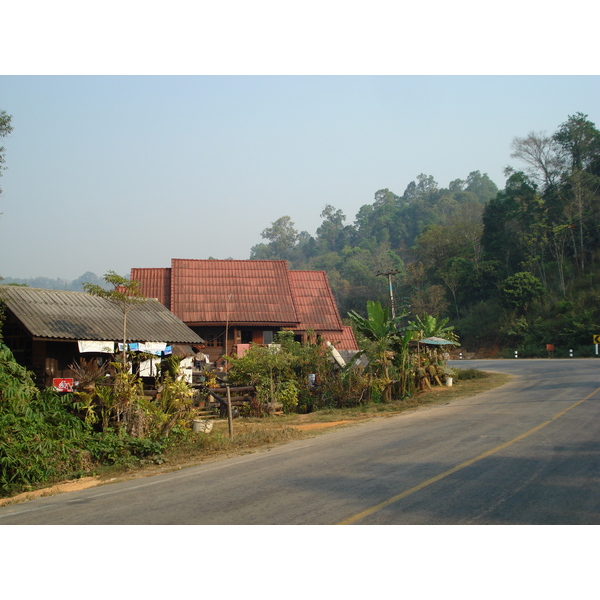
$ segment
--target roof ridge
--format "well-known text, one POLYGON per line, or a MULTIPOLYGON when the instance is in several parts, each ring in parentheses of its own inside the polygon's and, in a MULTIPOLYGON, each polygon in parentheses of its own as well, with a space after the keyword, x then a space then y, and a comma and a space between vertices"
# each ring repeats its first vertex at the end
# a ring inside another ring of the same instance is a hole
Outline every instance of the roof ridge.
POLYGON ((201 262, 213 263, 224 262, 231 262, 254 263, 262 262, 273 263, 287 263, 287 261, 283 259, 207 259, 185 258, 174 258, 170 260, 172 263, 178 261, 201 262))

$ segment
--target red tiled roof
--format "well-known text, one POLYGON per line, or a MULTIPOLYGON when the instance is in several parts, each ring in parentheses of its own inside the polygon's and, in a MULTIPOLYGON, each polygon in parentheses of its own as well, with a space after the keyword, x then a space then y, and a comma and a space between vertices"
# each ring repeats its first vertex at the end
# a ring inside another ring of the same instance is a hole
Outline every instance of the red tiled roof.
POLYGON ((359 348, 351 326, 342 326, 342 331, 326 331, 320 332, 321 337, 333 344, 338 351, 358 351, 359 348))
POLYGON ((202 325, 228 322, 232 324, 282 326, 294 326, 299 322, 294 305, 289 281, 287 263, 283 261, 219 260, 173 259, 171 267, 171 310, 183 321, 189 324, 202 325))
POLYGON ((288 271, 294 301, 300 322, 294 329, 299 330, 313 329, 317 331, 329 330, 334 331, 341 331, 342 324, 336 304, 325 271, 288 271))
POLYGON ((140 282, 140 290, 145 297, 152 298, 156 298, 162 304, 170 309, 171 299, 171 268, 133 268, 131 271, 130 279, 135 280, 140 282))
POLYGON ((131 278, 140 282, 140 290, 146 297, 155 297, 180 319, 189 325, 224 325, 227 321, 232 325, 258 325, 274 327, 288 327, 297 331, 306 331, 312 329, 320 333, 327 332, 326 338, 333 343, 342 341, 343 349, 356 350, 357 346, 353 334, 345 333, 325 271, 289 271, 286 261, 172 259, 170 268, 137 268, 131 270, 131 278))

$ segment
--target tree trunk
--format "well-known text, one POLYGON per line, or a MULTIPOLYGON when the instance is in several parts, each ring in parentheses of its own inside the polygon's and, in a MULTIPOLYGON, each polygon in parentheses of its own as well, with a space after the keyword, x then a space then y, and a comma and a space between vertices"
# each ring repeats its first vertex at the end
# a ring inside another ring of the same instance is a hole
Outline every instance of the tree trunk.
POLYGON ((123 373, 125 373, 127 369, 126 368, 127 361, 126 360, 126 343, 127 319, 127 315, 126 311, 124 311, 123 318, 123 346, 122 357, 123 373))

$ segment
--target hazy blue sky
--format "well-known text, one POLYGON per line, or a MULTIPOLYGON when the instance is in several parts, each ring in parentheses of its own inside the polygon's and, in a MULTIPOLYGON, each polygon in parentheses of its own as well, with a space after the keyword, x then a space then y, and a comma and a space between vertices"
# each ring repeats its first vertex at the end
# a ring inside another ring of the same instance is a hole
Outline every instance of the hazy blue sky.
POLYGON ((168 266, 171 258, 248 258, 252 246, 263 241, 259 233, 279 216, 289 215, 298 229, 314 234, 326 203, 342 209, 351 223, 361 205, 372 203, 375 191, 385 187, 400 195, 421 172, 433 176, 441 187, 478 169, 503 188, 503 168, 514 161, 509 157, 511 140, 532 130, 552 132, 571 114, 581 110, 600 126, 600 77, 516 76, 0 76, 0 107, 13 116, 14 133, 4 140, 8 168, 0 181, 4 191, 0 199, 0 274, 6 277, 57 277, 72 279, 89 270, 100 275, 111 269, 126 275, 131 267, 168 266))
POLYGON ((72 279, 89 270, 101 275, 110 269, 126 275, 131 267, 168 266, 171 258, 248 258, 252 246, 263 241, 260 233, 276 219, 289 214, 297 229, 315 234, 325 204, 343 210, 350 224, 361 205, 372 203, 375 191, 387 187, 398 195, 421 173, 433 176, 441 187, 478 169, 502 187, 512 139, 534 130, 551 132, 578 110, 600 126, 600 95, 594 18, 582 18, 590 6, 582 0, 540 11, 538 2, 507 0, 499 8, 471 1, 406 3, 374 0, 366 6, 334 0, 307 0, 300 4, 273 1, 202 3, 174 0, 167 4, 126 0, 83 3, 65 0, 48 3, 8 0, 2 8, 4 26, 0 38, 0 108, 13 116, 14 133, 5 140, 7 169, 0 180, 0 276, 22 278, 42 276, 72 279))

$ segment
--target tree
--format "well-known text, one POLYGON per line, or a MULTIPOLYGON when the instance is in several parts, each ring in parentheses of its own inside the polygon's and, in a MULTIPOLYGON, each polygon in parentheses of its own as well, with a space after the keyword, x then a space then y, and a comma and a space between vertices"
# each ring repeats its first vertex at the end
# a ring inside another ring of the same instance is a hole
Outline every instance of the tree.
POLYGON ((101 287, 106 288, 108 287, 104 279, 98 276, 92 272, 88 271, 72 281, 69 285, 68 289, 75 291, 82 291, 85 283, 90 283, 99 285, 101 287))
POLYGON ((478 171, 472 171, 467 178, 465 191, 473 193, 481 203, 484 203, 495 197, 498 192, 498 188, 485 172, 483 175, 478 171))
POLYGON ((600 133, 593 123, 587 119, 588 115, 578 112, 574 115, 570 115, 567 121, 560 126, 553 138, 560 146, 565 153, 569 167, 571 171, 587 169, 593 161, 598 159, 600 154, 600 133))
POLYGON ((439 191, 437 183, 432 175, 426 175, 422 173, 417 177, 417 181, 416 190, 418 195, 423 199, 430 202, 436 199, 438 191, 439 191))
POLYGON ((146 299, 141 293, 139 289, 139 282, 134 280, 130 280, 119 275, 113 271, 109 271, 104 277, 105 282, 113 286, 113 290, 107 290, 97 284, 85 283, 83 285, 84 290, 89 294, 107 299, 121 310, 123 314, 123 347, 122 356, 123 374, 127 369, 127 356, 126 352, 127 344, 127 317, 128 313, 146 299))
POLYGON ((531 302, 543 296, 545 290, 540 280, 529 272, 518 272, 506 279, 500 286, 500 298, 503 304, 510 308, 514 308, 524 313, 526 312, 531 302))
MULTIPOLYGON (((7 114, 5 110, 0 110, 0 138, 6 137, 13 131, 13 127, 11 125, 12 116, 7 114)), ((7 168, 3 166, 5 162, 5 148, 2 146, 0 146, 0 176, 2 175, 2 171, 7 168)), ((0 187, 0 194, 2 190, 0 187)))
POLYGON ((579 249, 574 243, 574 250, 578 256, 578 264, 583 272, 587 261, 585 261, 586 249, 584 232, 586 221, 590 221, 590 208, 593 203, 598 204, 598 192, 600 188, 600 177, 592 171, 597 171, 600 164, 600 133, 593 123, 587 119, 587 115, 578 112, 561 125, 553 137, 564 153, 565 162, 564 183, 565 190, 570 197, 576 216, 579 238, 579 249))
POLYGON ((543 203, 537 189, 537 185, 522 172, 516 172, 511 175, 507 181, 505 189, 501 192, 485 206, 483 217, 483 234, 481 240, 486 260, 496 260, 505 265, 507 275, 518 271, 522 262, 526 257, 526 235, 531 232, 533 225, 541 220, 543 215, 543 203))
POLYGON ((340 245, 339 239, 344 229, 344 221, 347 219, 342 210, 336 209, 330 205, 326 205, 320 215, 323 220, 323 222, 316 232, 319 245, 325 251, 329 250, 336 251, 340 250, 343 245, 343 240, 340 245))
POLYGON ((532 131, 525 138, 514 137, 512 144, 512 152, 511 157, 519 159, 528 166, 527 173, 539 184, 546 188, 557 183, 561 168, 562 162, 560 155, 560 148, 556 140, 542 132, 537 133, 532 131))
POLYGON ((469 273, 469 269, 470 265, 469 261, 459 257, 455 257, 447 260, 444 266, 438 272, 439 275, 451 292, 454 302, 457 319, 460 318, 457 297, 457 292, 462 283, 467 277, 469 273))
POLYGON ((410 299, 411 312, 414 314, 424 313, 428 313, 436 315, 446 312, 449 306, 444 289, 441 285, 430 285, 430 286, 416 290, 411 294, 410 299))
POLYGON ((299 232, 294 228, 294 224, 289 216, 283 216, 271 223, 271 226, 263 230, 260 236, 270 242, 265 245, 263 244, 253 247, 252 251, 251 258, 258 258, 257 253, 261 258, 282 259, 289 259, 299 239, 299 232))
POLYGON ((374 198, 374 207, 378 207, 388 205, 397 206, 401 200, 397 195, 392 192, 387 188, 381 189, 376 192, 374 198))

